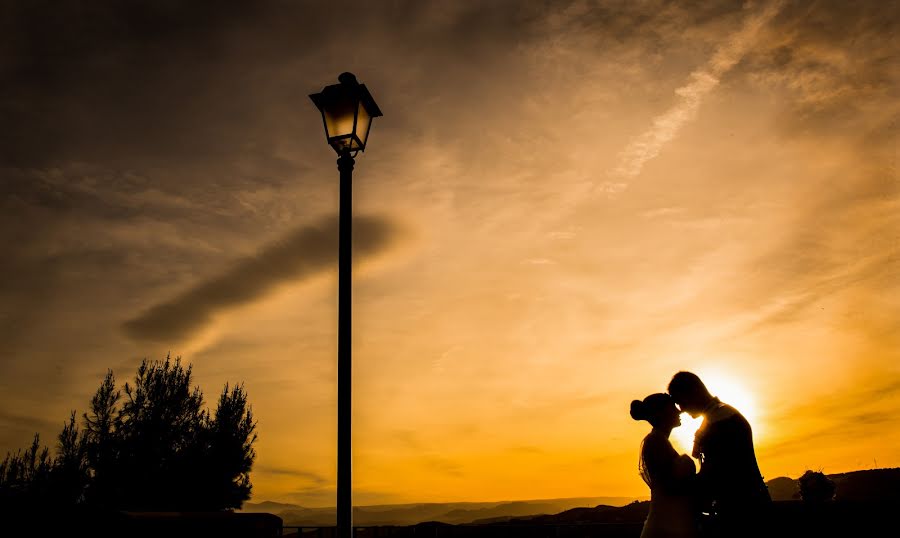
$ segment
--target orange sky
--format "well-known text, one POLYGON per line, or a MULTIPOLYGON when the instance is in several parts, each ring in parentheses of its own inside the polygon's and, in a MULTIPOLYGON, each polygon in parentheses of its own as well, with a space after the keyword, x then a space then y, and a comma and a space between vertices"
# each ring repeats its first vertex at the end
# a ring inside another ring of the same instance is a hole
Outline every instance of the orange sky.
POLYGON ((0 135, 2 283, 0 287, 0 450, 25 446, 35 431, 52 440, 72 408, 82 411, 109 367, 125 382, 143 357, 183 356, 209 399, 227 382, 244 381, 259 425, 253 499, 333 505, 336 458, 336 276, 333 250, 305 228, 326 222, 337 210, 337 170, 308 97, 347 69, 368 86, 386 116, 375 121, 367 153, 357 158, 354 199, 362 250, 354 284, 354 503, 477 501, 608 495, 648 495, 637 473, 638 445, 649 426, 629 419, 628 402, 664 389, 673 372, 688 368, 707 378, 713 392, 742 409, 753 421, 760 465, 766 477, 900 465, 900 185, 897 173, 898 8, 876 0, 844 8, 833 2, 722 2, 690 7, 659 2, 383 3, 350 21, 316 3, 266 4, 207 13, 200 6, 164 8, 148 19, 99 2, 92 12, 39 13, 17 4, 0 17, 0 67, 16 81, 0 91, 0 115, 17 128, 0 135))

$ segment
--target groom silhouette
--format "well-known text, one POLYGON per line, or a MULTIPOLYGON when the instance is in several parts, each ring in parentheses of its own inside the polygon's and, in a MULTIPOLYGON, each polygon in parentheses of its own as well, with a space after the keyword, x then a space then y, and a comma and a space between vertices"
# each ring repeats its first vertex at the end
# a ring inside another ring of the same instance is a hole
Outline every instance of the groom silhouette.
POLYGON ((696 374, 682 371, 674 375, 667 390, 681 410, 695 418, 702 415, 705 419, 696 433, 692 456, 700 460, 700 470, 697 477, 697 486, 702 505, 713 514, 714 535, 726 537, 765 536, 764 523, 771 500, 767 487, 761 475, 755 455, 750 424, 738 410, 714 397, 696 374))

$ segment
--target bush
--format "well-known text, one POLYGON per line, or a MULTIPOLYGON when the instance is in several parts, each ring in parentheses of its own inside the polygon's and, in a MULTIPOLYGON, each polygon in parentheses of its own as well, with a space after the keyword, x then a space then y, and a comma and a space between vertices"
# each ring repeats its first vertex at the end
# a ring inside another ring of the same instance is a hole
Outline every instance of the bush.
POLYGON ((801 499, 806 503, 819 504, 833 500, 835 495, 835 486, 834 482, 821 472, 815 472, 808 470, 799 478, 800 492, 801 499))

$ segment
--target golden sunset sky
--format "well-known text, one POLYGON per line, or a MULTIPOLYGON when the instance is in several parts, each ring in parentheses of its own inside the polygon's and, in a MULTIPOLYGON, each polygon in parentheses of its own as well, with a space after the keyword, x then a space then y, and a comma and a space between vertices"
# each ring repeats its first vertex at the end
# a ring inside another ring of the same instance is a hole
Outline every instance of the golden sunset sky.
POLYGON ((307 97, 349 70, 367 85, 382 110, 354 173, 359 254, 354 283, 354 504, 649 495, 637 472, 638 447, 649 426, 629 418, 629 401, 663 390, 676 370, 693 370, 752 420, 761 470, 766 477, 900 466, 900 184, 897 171, 900 70, 897 2, 421 1, 397 0, 339 9, 329 2, 184 3, 180 2, 0 2, 0 452, 26 446, 36 431, 51 444, 71 410, 84 411, 108 367, 125 383, 143 358, 184 357, 211 404, 225 383, 244 382, 259 425, 253 499, 333 506, 336 470, 336 236, 329 231, 338 206, 337 169, 317 112, 307 97))

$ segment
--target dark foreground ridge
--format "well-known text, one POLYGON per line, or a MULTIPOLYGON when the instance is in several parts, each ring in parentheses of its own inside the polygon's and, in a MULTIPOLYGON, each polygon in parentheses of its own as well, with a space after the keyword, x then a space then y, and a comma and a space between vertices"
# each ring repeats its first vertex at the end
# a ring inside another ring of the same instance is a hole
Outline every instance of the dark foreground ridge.
MULTIPOLYGON (((296 525, 271 513, 197 512, 139 512, 91 510, 86 508, 58 511, 38 507, 14 512, 2 506, 3 535, 40 536, 144 537, 159 536, 182 538, 204 536, 256 538, 282 536, 313 538, 336 538, 333 519, 325 525, 296 525)), ((834 501, 810 502, 799 499, 800 485, 798 480, 783 477, 768 481, 775 500, 766 538, 825 538, 879 536, 881 529, 891 528, 900 509, 900 469, 879 469, 838 474, 827 476, 836 484, 834 501)), ((412 525, 362 524, 357 520, 355 538, 415 537, 423 538, 639 538, 649 507, 649 501, 636 501, 623 506, 598 505, 591 507, 575 507, 553 514, 499 515, 453 524, 442 521, 426 521, 412 525)), ((428 510, 452 508, 445 517, 467 517, 501 511, 521 511, 559 502, 571 502, 584 499, 559 499, 540 501, 522 501, 506 503, 435 503, 366 507, 371 513, 395 514, 406 510, 408 516, 428 510)), ((312 510, 288 504, 266 502, 248 506, 252 509, 283 510, 312 510)))
MULTIPOLYGON (((405 526, 428 522, 435 522, 458 525, 463 524, 490 524, 514 522, 519 519, 535 522, 553 522, 553 518, 562 523, 579 522, 583 516, 588 521, 605 522, 606 513, 630 504, 637 499, 626 497, 590 497, 497 502, 433 503, 363 506, 354 507, 354 525, 359 526, 405 526)), ((828 475, 836 487, 836 501, 861 503, 888 501, 900 502, 900 469, 878 469, 828 475)), ((243 512, 272 513, 281 517, 287 526, 312 527, 330 527, 335 521, 335 507, 321 508, 304 507, 294 504, 265 501, 258 503, 246 502, 243 508, 243 512)), ((766 482, 774 501, 796 501, 801 499, 799 479, 779 477, 766 482)), ((631 521, 628 509, 622 509, 620 515, 624 521, 631 521)))

